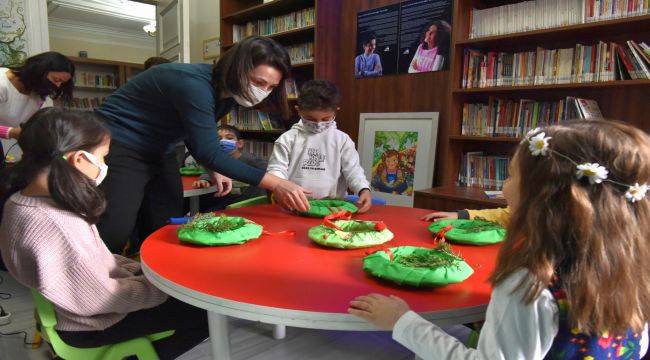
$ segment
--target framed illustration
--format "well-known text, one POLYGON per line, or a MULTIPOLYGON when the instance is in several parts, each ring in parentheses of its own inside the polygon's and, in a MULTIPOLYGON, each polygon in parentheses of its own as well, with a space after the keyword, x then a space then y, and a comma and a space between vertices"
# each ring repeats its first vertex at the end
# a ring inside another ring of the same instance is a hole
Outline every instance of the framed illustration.
POLYGON ((432 186, 435 161, 439 115, 437 112, 419 112, 415 113, 360 113, 359 139, 358 144, 361 164, 370 183, 373 196, 385 199, 389 205, 413 206, 413 196, 414 190, 428 188, 432 186))
POLYGON ((203 40, 203 59, 205 60, 214 59, 218 57, 220 53, 220 37, 216 37, 203 40))

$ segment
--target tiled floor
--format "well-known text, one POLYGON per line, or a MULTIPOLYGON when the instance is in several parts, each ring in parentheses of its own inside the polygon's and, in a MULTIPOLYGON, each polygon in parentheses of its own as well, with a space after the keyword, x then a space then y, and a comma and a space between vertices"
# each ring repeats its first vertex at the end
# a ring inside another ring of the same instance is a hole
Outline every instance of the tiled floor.
MULTIPOLYGON (((413 354, 392 340, 389 333, 379 332, 349 332, 314 330, 294 328, 287 328, 287 337, 283 340, 275 340, 271 338, 271 326, 242 320, 233 320, 230 325, 232 360, 261 360, 265 359, 300 360, 304 359, 325 360, 370 359, 375 360, 392 359, 413 359, 413 354)), ((12 313, 12 324, 0 327, 2 333, 25 330, 29 333, 28 341, 32 340, 35 327, 32 301, 27 289, 16 282, 8 273, 0 271, 0 275, 5 280, 0 286, 0 292, 13 294, 10 300, 0 300, 0 304, 8 311, 12 313)), ((46 345, 36 350, 23 345, 23 337, 17 336, 0 336, 0 360, 43 360, 49 358, 46 345)), ((211 360, 211 350, 208 342, 204 342, 180 358, 182 360, 211 360)))

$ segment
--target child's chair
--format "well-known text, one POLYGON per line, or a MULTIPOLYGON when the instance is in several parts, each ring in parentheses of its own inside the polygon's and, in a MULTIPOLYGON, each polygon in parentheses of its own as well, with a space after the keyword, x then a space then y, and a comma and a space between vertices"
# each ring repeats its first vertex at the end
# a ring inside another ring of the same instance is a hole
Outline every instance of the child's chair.
POLYGON ((57 323, 54 307, 48 300, 35 290, 31 291, 42 332, 43 338, 49 342, 56 356, 68 360, 120 360, 129 356, 137 356, 139 360, 158 360, 159 358, 151 342, 166 338, 173 335, 175 331, 171 330, 129 340, 120 343, 93 348, 76 348, 66 344, 59 336, 54 327, 57 323))

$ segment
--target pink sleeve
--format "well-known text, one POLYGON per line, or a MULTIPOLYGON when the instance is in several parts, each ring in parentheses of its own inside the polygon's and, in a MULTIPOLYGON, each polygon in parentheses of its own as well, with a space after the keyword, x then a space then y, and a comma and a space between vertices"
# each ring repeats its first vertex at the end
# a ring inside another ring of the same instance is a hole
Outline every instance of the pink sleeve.
POLYGON ((5 139, 9 139, 9 133, 12 128, 11 127, 3 126, 0 125, 0 138, 5 139))

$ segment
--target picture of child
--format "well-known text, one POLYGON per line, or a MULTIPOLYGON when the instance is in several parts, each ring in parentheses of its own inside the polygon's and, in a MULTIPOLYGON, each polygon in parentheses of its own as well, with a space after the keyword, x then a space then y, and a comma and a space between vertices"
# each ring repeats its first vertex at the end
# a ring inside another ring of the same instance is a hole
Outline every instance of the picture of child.
POLYGON ((359 78, 362 77, 369 77, 382 76, 383 71, 380 57, 375 51, 377 44, 377 38, 373 35, 371 35, 364 39, 362 44, 364 53, 359 55, 355 58, 355 77, 359 78))
POLYGON ((373 190, 398 195, 412 195, 413 189, 417 141, 418 132, 379 131, 375 133, 375 151, 372 170, 372 180, 371 185, 373 190))
POLYGON ((449 33, 451 29, 450 25, 446 21, 435 20, 427 24, 423 29, 420 36, 419 44, 408 69, 408 73, 414 73, 436 71, 442 70, 447 63, 449 43, 449 33))

